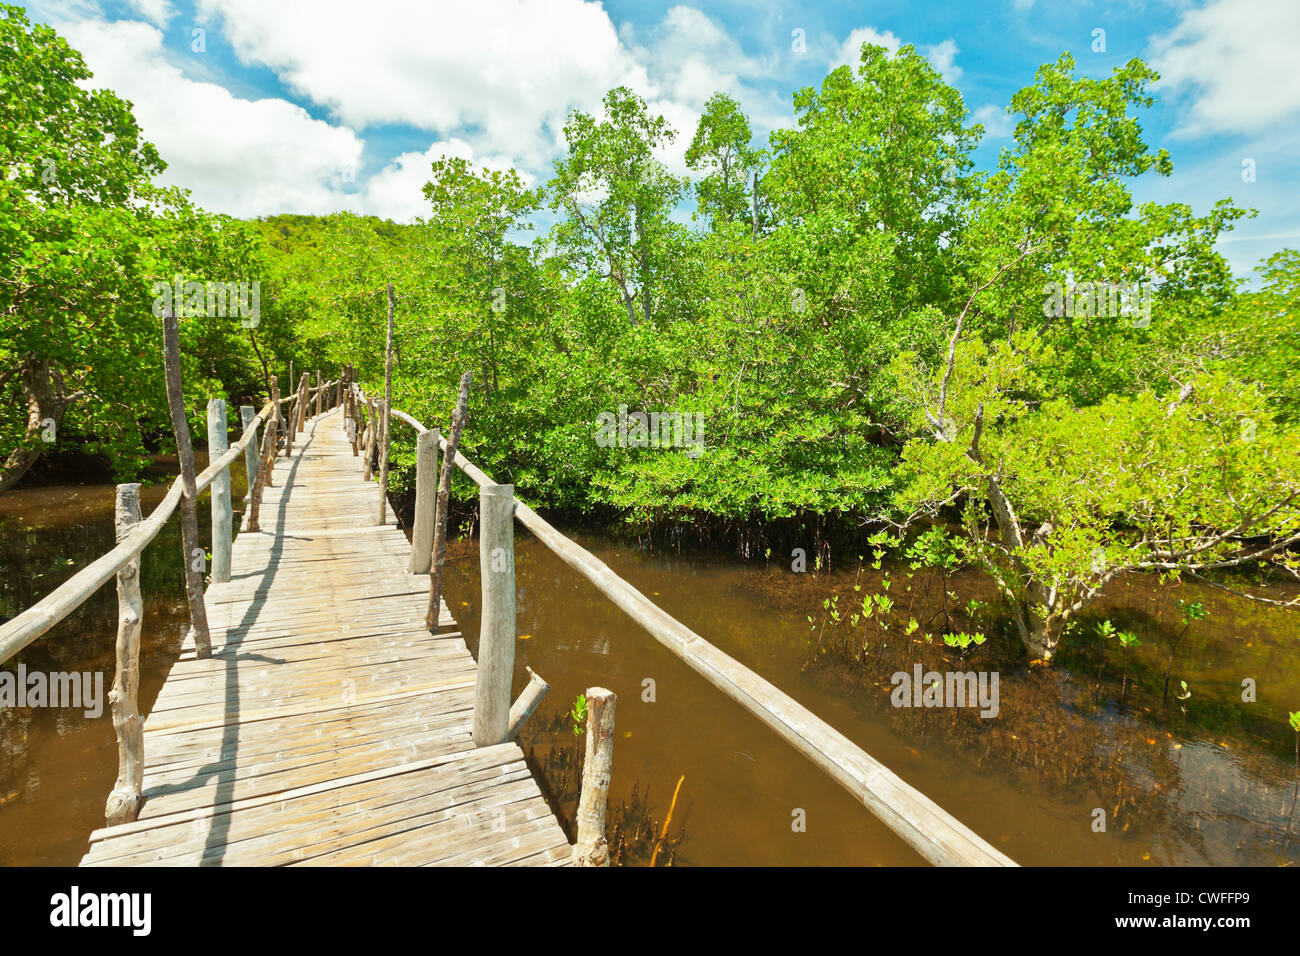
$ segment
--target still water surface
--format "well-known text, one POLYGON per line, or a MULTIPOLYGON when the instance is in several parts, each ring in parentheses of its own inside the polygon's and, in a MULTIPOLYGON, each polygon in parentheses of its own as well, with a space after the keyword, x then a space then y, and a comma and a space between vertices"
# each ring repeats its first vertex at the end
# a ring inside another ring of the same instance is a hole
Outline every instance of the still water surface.
MULTIPOLYGON (((1181 625, 1173 600, 1139 580, 1116 587, 1103 611, 1144 637, 1127 661, 1082 639, 1063 664, 1046 671, 984 649, 964 665, 954 653, 898 637, 855 662, 835 653, 810 661, 809 647, 831 593, 851 600, 854 584, 873 583, 857 568, 800 576, 775 563, 745 563, 721 555, 653 553, 599 536, 575 533, 576 539, 686 625, 796 698, 1021 864, 1141 865, 1194 864, 1287 865, 1300 860, 1300 820, 1287 833, 1294 785, 1294 735, 1286 725, 1287 709, 1300 709, 1296 617, 1203 589, 1180 588, 1179 597, 1203 602, 1209 617, 1194 624, 1178 646, 1172 681, 1192 688, 1186 712, 1161 694, 1169 648, 1181 625), (889 673, 921 660, 934 669, 999 668, 1001 711, 993 721, 941 710, 901 710, 889 707, 889 673), (1257 685, 1257 700, 1242 702, 1241 681, 1249 676, 1257 685), (1095 832, 1098 808, 1107 811, 1107 832, 1095 832)), ((627 800, 636 786, 659 822, 684 774, 671 832, 686 831, 674 861, 680 865, 916 865, 923 861, 856 801, 755 719, 690 670, 534 539, 517 540, 518 628, 516 691, 528 664, 553 686, 537 724, 560 714, 587 686, 607 686, 619 694, 611 803, 627 800)), ((0 864, 76 864, 97 826, 116 772, 116 744, 109 715, 87 720, 80 711, 29 709, 0 712, 0 864)), ((0 496, 0 618, 15 615, 113 544, 111 485, 22 489, 0 496)), ((185 613, 178 527, 175 518, 145 553, 141 709, 150 708, 179 648, 185 613)), ((111 686, 116 604, 112 585, 22 655, 29 669, 102 671, 111 686)), ((473 651, 480 619, 477 541, 451 542, 444 594, 473 651)), ((525 747, 580 747, 568 730, 546 737, 532 727, 525 747)), ((982 583, 959 576, 946 584, 965 601, 982 583)), ((143 489, 146 512, 166 493, 163 483, 143 489)), ((937 607, 942 591, 921 597, 937 607)))

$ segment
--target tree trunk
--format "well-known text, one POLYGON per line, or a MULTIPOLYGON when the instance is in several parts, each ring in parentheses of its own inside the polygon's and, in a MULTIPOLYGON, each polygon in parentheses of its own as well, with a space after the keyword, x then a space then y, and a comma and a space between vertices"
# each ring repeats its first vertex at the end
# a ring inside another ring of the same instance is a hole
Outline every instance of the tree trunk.
POLYGON ((61 424, 67 407, 77 396, 70 398, 64 396, 60 380, 50 359, 29 354, 20 367, 18 376, 28 408, 27 426, 22 443, 9 454, 0 466, 0 494, 13 487, 39 458, 44 450, 43 446, 53 441, 61 424), (44 439, 48 428, 50 439, 44 439))

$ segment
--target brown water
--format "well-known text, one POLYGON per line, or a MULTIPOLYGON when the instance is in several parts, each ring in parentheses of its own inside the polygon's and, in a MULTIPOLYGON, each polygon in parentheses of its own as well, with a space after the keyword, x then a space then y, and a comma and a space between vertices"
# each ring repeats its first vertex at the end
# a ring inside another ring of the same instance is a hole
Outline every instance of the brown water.
MULTIPOLYGON (((117 745, 106 698, 99 718, 86 718, 83 709, 25 708, 0 709, 0 865, 75 865, 87 849, 89 833, 104 824, 104 805, 117 773, 117 745)), ((18 488, 0 496, 0 620, 6 620, 41 599, 79 569, 114 547, 112 484, 18 488)), ((187 620, 179 516, 174 515, 145 552, 140 570, 145 612, 142 629, 140 707, 147 714, 178 654, 187 620)), ((104 699, 113 682, 117 607, 115 587, 110 582, 64 621, 3 666, 12 671, 21 660, 30 671, 103 672, 104 699)), ((162 458, 147 473, 140 497, 146 515, 165 495, 176 469, 174 459, 162 458)), ((206 549, 210 541, 210 521, 206 497, 199 504, 200 541, 206 549)), ((236 503, 245 493, 241 467, 231 470, 236 503)), ((206 467, 206 453, 196 451, 197 469, 206 467)))
MULTIPOLYGON (((824 599, 873 580, 855 569, 799 576, 779 565, 649 552, 591 535, 574 537, 682 622, 792 695, 1016 860, 1028 864, 1141 865, 1182 864, 1286 865, 1300 859, 1300 820, 1286 833, 1294 783, 1293 735, 1285 711, 1300 708, 1296 616, 1190 586, 1153 592, 1150 581, 1129 581, 1111 593, 1103 613, 1144 640, 1125 662, 1115 646, 1097 658, 1097 641, 1078 638, 1057 668, 1029 670, 993 641, 961 662, 955 653, 894 633, 862 655, 856 635, 821 628, 824 599), (1001 676, 999 717, 983 721, 970 711, 890 708, 888 675, 919 660, 936 669, 997 669, 1001 676), (1185 717, 1176 700, 1160 701, 1169 644, 1181 628, 1174 598, 1204 602, 1209 617, 1193 624, 1177 649, 1172 684, 1185 679, 1192 691, 1185 717), (1241 679, 1257 681, 1258 701, 1241 702, 1241 679), (1107 833, 1092 832, 1095 808, 1107 810, 1107 833), (819 637, 825 653, 810 654, 810 639, 819 637)), ((601 684, 619 693, 611 804, 633 803, 633 788, 657 832, 679 778, 684 777, 669 831, 678 864, 916 865, 922 861, 856 800, 658 644, 537 541, 522 535, 517 542, 518 625, 517 676, 529 665, 552 684, 551 695, 522 738, 563 810, 573 798, 555 768, 581 747, 559 716, 585 687, 601 684), (797 811, 807 820, 804 833, 791 826, 797 811)), ((0 864, 75 864, 97 826, 116 771, 116 745, 108 713, 91 721, 77 711, 26 709, 0 713, 0 864)), ((14 615, 112 544, 111 486, 20 490, 0 497, 0 616, 14 615)), ((175 520, 146 552, 142 708, 150 707, 177 653, 185 612, 175 520)), ((22 655, 30 668, 103 671, 111 684, 116 599, 111 586, 22 655)), ((477 541, 450 544, 445 597, 474 650, 479 598, 477 541)), ((921 619, 942 608, 942 591, 918 578, 912 600, 921 619)), ((988 594, 976 575, 947 582, 959 602, 988 594)), ((146 489, 146 508, 162 497, 166 485, 146 489)))

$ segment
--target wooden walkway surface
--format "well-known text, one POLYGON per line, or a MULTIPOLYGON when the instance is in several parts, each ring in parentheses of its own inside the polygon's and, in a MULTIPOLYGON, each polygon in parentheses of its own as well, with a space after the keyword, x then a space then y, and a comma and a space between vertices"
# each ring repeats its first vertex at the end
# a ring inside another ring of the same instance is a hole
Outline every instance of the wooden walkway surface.
POLYGON ((423 626, 429 578, 407 574, 409 544, 392 519, 377 527, 377 484, 362 481, 360 459, 352 456, 336 409, 311 421, 295 442, 292 458, 277 458, 273 485, 264 492, 260 533, 240 533, 234 541, 231 582, 208 586, 206 598, 214 656, 198 660, 189 637, 144 726, 145 802, 136 822, 95 831, 82 865, 417 865, 568 864, 570 847, 514 743, 476 749, 470 739, 476 666, 444 603, 436 637, 423 626))

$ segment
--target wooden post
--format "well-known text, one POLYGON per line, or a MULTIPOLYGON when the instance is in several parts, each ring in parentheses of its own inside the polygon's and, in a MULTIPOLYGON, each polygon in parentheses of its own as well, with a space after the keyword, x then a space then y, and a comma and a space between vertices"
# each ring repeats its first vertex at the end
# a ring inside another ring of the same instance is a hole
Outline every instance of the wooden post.
POLYGON ((363 480, 367 481, 371 479, 373 466, 377 427, 377 416, 374 402, 367 399, 367 423, 366 442, 363 473, 363 480))
POLYGON ((515 739, 523 725, 533 713, 550 689, 550 685, 530 668, 526 667, 530 680, 510 709, 509 716, 508 739, 515 739))
POLYGON ((392 282, 387 282, 388 309, 387 314, 387 334, 385 364, 385 392, 380 430, 380 463, 378 525, 384 525, 386 518, 391 420, 393 343, 394 311, 394 291, 392 282))
POLYGON ((169 411, 177 445, 182 489, 180 508, 187 595, 197 657, 204 658, 211 657, 211 645, 203 593, 202 561, 203 552, 199 545, 196 503, 196 483, 192 445, 185 413, 176 315, 169 310, 163 320, 165 366, 169 411))
POLYGON ((617 695, 607 689, 595 687, 586 691, 587 710, 586 745, 580 799, 577 815, 577 840, 572 852, 574 866, 609 866, 605 825, 608 791, 611 777, 614 721, 617 695))
POLYGON ((304 372, 299 383, 297 405, 298 410, 297 419, 297 431, 301 432, 305 430, 308 413, 308 407, 310 400, 310 373, 304 372))
POLYGON ((270 379, 271 395, 273 412, 264 432, 261 453, 261 464, 257 469, 254 484, 245 518, 245 530, 255 533, 259 531, 259 517, 261 500, 264 488, 271 485, 276 452, 276 444, 279 425, 278 406, 279 392, 277 380, 273 375, 270 379))
POLYGON ((350 438, 353 457, 358 457, 362 438, 361 430, 362 426, 362 417, 360 413, 360 406, 353 389, 350 371, 349 373, 348 389, 345 395, 345 404, 347 411, 348 419, 351 423, 350 438))
POLYGON ((427 574, 431 568, 435 521, 437 463, 440 433, 436 428, 417 435, 416 499, 412 535, 412 545, 408 569, 411 574, 427 574))
POLYGON ((476 746, 490 746, 506 741, 509 724, 510 697, 516 638, 516 624, 513 528, 514 504, 513 485, 486 485, 480 489, 480 556, 482 605, 477 661, 478 667, 476 685, 472 737, 476 746))
MULTIPOLYGON (((233 522, 230 472, 228 466, 219 471, 211 485, 211 497, 212 555, 211 578, 213 584, 230 582, 232 531, 233 522)), ((215 463, 228 450, 227 419, 225 400, 213 398, 209 401, 207 411, 209 463, 215 463)))
MULTIPOLYGON (((260 464, 259 444, 255 436, 245 447, 246 481, 247 486, 245 504, 246 511, 252 498, 252 494, 260 464)), ((256 417, 256 412, 251 406, 241 405, 240 410, 241 423, 243 432, 246 432, 256 417)))
POLYGON ((280 421, 282 431, 285 437, 286 448, 285 453, 286 458, 291 458, 293 440, 296 430, 295 424, 296 416, 295 399, 289 402, 286 410, 280 421))
POLYGON ((316 385, 315 414, 317 418, 323 413, 325 396, 324 391, 324 382, 320 369, 316 370, 316 385))
POLYGON ((276 377, 272 376, 270 380, 272 403, 272 424, 275 428, 277 441, 270 442, 270 452, 269 467, 264 467, 259 473, 265 472, 265 483, 267 487, 274 487, 273 478, 274 460, 277 453, 277 443, 279 435, 285 432, 285 420, 280 409, 281 394, 276 377))
MULTIPOLYGON (((144 762, 143 747, 143 722, 138 711, 139 657, 143 608, 139 575, 141 555, 119 568, 116 576, 119 611, 114 682, 108 696, 118 742, 119 768, 116 782, 107 802, 105 813, 107 825, 112 826, 135 821, 141 804, 144 762)), ((141 521, 140 484, 117 484, 115 510, 115 533, 118 544, 126 539, 141 521)))
POLYGON ((447 516, 451 475, 454 468, 460 436, 467 418, 467 405, 472 373, 468 371, 461 376, 457 404, 453 412, 450 431, 439 477, 435 511, 435 530, 432 565, 430 572, 430 588, 429 601, 426 613, 426 628, 436 634, 439 628, 441 576, 445 560, 447 516))

